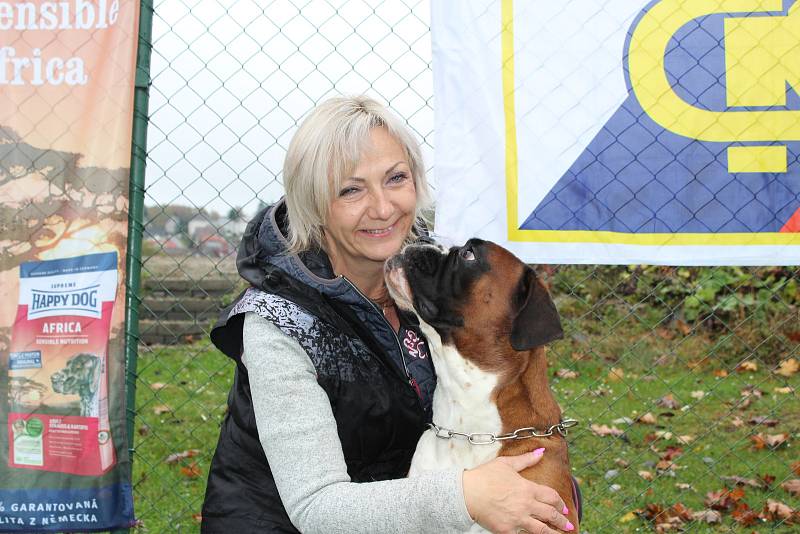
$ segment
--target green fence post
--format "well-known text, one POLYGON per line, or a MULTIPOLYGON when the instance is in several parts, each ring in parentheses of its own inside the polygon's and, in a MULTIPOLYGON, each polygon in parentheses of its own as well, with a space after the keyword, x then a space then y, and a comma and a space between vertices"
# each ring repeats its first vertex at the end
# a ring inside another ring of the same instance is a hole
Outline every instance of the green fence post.
POLYGON ((126 334, 125 353, 126 375, 126 422, 131 470, 131 483, 133 479, 132 464, 133 465, 136 388, 139 331, 138 320, 138 308, 141 301, 140 292, 140 281, 143 223, 145 173, 147 149, 147 134, 150 78, 150 63, 152 43, 153 0, 141 0, 135 84, 129 202, 128 238, 126 262, 126 334))

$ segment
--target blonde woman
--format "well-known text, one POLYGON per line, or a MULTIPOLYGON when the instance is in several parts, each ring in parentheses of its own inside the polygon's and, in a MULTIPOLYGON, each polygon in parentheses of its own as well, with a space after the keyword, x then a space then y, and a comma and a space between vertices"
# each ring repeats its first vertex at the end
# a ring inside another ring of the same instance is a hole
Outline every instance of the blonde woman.
POLYGON ((383 263, 407 242, 424 233, 423 217, 431 202, 418 144, 400 121, 371 98, 330 98, 309 113, 289 145, 284 166, 285 198, 258 214, 248 227, 237 257, 239 272, 252 286, 229 307, 212 333, 212 342, 236 362, 235 378, 209 477, 203 512, 203 533, 293 532, 439 532, 468 530, 476 521, 492 531, 549 533, 568 527, 557 492, 524 480, 516 472, 539 461, 530 455, 497 459, 471 471, 445 470, 409 479, 405 478, 418 439, 430 420, 435 377, 423 336, 410 317, 400 315, 384 286, 383 263))

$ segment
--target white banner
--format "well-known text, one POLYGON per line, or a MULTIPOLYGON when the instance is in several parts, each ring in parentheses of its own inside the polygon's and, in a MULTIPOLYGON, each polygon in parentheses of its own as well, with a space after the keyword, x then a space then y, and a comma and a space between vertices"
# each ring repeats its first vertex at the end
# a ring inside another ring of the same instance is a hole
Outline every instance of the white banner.
POLYGON ((438 0, 431 5, 436 124, 437 233, 458 242, 474 236, 497 241, 532 263, 579 263, 697 265, 783 265, 800 263, 800 99, 792 86, 800 81, 800 2, 774 0, 493 0, 473 1, 438 0))

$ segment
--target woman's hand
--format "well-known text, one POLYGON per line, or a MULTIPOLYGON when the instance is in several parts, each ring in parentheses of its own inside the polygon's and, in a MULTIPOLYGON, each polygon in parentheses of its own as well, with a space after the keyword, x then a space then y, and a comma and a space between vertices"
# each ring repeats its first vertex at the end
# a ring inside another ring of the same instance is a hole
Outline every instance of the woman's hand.
POLYGON ((533 534, 555 534, 559 530, 567 532, 574 531, 574 527, 563 514, 567 509, 563 501, 556 491, 548 487, 531 482, 519 475, 519 471, 536 464, 542 457, 543 449, 516 456, 499 457, 476 468, 464 471, 463 478, 464 495, 468 512, 472 518, 489 531, 501 534, 514 534, 523 531, 533 534))

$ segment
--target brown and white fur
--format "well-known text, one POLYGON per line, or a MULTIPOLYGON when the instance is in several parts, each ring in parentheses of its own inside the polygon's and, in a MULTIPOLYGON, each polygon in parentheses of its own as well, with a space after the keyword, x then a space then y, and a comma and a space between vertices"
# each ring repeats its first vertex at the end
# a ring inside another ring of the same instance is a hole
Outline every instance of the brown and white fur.
MULTIPOLYGON (((561 421, 561 411, 549 387, 544 344, 562 336, 561 325, 553 302, 532 269, 497 244, 474 239, 447 251, 431 245, 411 245, 387 262, 386 279, 391 294, 401 309, 415 313, 427 338, 437 376, 433 402, 433 421, 441 427, 460 432, 503 434, 528 426, 543 430, 561 421)), ((539 463, 521 472, 525 478, 556 489, 569 509, 568 520, 578 526, 566 440, 561 436, 496 442, 488 445, 474 445, 463 439, 441 439, 428 429, 421 437, 412 461, 410 474, 449 467, 473 468, 498 456, 518 455, 544 446, 545 454, 539 463)), ((477 524, 473 531, 482 531, 477 524)))

